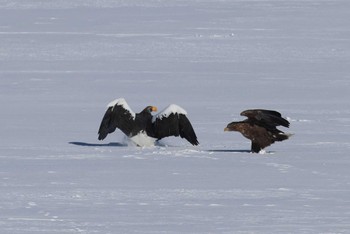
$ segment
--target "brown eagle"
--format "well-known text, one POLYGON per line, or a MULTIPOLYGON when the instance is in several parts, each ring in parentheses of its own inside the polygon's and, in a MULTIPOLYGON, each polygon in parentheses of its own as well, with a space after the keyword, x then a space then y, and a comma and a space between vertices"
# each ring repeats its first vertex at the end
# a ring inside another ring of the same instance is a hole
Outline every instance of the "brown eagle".
POLYGON ((251 110, 246 110, 240 113, 241 116, 246 116, 247 119, 237 122, 232 122, 228 124, 224 131, 236 131, 240 132, 243 136, 251 140, 251 152, 255 153, 259 153, 261 150, 277 141, 283 141, 289 138, 292 135, 283 132, 275 127, 279 126, 283 126, 288 128, 290 124, 285 118, 283 118, 279 112, 273 110, 255 109, 249 109, 251 110))
POLYGON ((179 136, 185 139, 193 145, 198 145, 199 143, 196 135, 190 122, 187 117, 187 112, 179 106, 174 104, 170 105, 158 114, 152 116, 151 112, 157 111, 157 108, 153 106, 148 106, 139 113, 134 113, 122 97, 111 102, 107 105, 107 109, 102 119, 98 132, 98 139, 101 140, 105 139, 108 134, 113 132, 118 128, 134 143, 139 146, 146 146, 153 145, 158 140, 170 136, 179 136))

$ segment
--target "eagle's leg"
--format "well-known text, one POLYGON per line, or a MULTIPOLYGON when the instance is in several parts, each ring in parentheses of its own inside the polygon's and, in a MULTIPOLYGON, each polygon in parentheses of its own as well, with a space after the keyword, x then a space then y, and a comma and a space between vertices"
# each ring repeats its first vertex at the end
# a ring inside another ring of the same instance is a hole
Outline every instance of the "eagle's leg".
POLYGON ((255 143, 252 141, 251 146, 251 152, 255 153, 259 153, 262 148, 259 144, 255 143))

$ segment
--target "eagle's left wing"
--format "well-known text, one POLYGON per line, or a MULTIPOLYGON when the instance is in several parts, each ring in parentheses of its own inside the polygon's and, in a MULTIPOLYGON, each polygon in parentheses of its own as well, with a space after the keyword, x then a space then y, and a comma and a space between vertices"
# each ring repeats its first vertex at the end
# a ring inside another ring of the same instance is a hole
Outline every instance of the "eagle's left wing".
POLYGON ((290 124, 289 121, 282 117, 280 113, 276 111, 272 110, 258 109, 249 109, 251 110, 246 110, 241 113, 242 116, 245 116, 252 120, 254 119, 262 124, 272 127, 280 126, 289 127, 290 124))
POLYGON ((197 137, 191 124, 189 120, 186 115, 188 115, 186 111, 180 107, 174 104, 172 104, 165 109, 161 112, 154 116, 152 120, 154 137, 159 139, 170 136, 179 136, 185 139, 193 145, 198 145, 199 143, 197 137))

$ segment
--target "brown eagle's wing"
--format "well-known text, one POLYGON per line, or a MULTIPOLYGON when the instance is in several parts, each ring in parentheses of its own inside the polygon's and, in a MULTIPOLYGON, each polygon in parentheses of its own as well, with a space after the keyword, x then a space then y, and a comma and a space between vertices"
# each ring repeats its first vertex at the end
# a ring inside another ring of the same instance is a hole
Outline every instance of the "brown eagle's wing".
POLYGON ((249 110, 246 110, 241 113, 242 116, 245 116, 257 123, 259 123, 263 125, 266 125, 266 127, 273 127, 280 126, 289 127, 290 124, 289 121, 282 117, 280 113, 276 111, 272 110, 258 109, 253 109, 249 110))

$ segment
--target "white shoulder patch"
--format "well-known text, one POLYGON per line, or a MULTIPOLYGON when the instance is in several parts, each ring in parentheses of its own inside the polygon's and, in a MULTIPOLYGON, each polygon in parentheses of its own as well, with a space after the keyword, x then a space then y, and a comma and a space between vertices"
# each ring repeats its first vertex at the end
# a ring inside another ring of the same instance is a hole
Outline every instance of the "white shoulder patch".
POLYGON ((116 105, 121 106, 125 109, 129 111, 133 118, 135 119, 135 114, 131 109, 127 103, 124 98, 118 98, 120 99, 116 99, 108 104, 107 107, 107 108, 112 107, 114 108, 116 105))
POLYGON ((170 105, 162 111, 156 115, 152 117, 152 122, 155 122, 156 119, 162 119, 163 117, 167 117, 171 114, 182 114, 187 115, 187 114, 186 110, 185 110, 179 106, 175 104, 172 104, 170 105))

